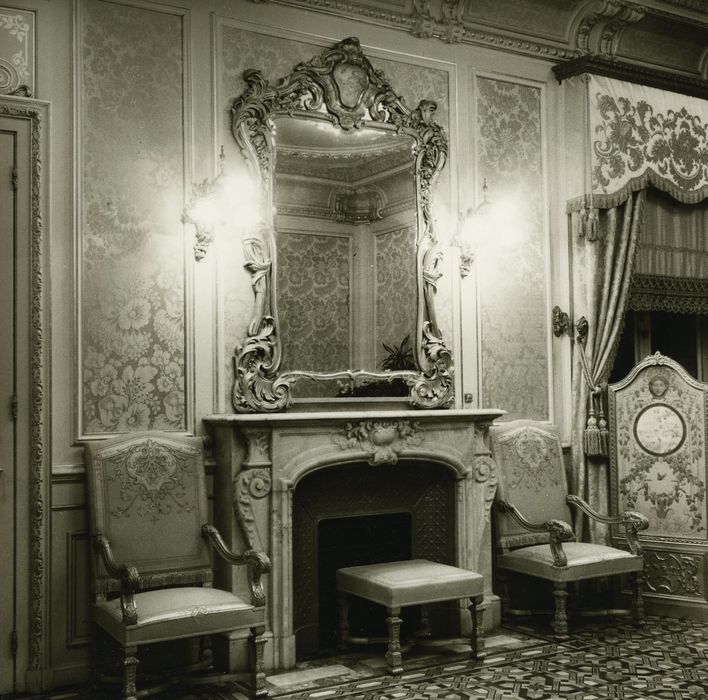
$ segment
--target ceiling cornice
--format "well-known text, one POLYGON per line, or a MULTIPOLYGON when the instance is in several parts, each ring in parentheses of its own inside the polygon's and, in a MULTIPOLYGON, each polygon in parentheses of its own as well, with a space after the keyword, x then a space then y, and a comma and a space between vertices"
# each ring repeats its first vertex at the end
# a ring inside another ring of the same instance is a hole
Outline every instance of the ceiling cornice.
POLYGON ((683 94, 708 100, 708 82, 704 80, 682 76, 666 71, 659 70, 593 55, 588 55, 554 65, 552 69, 559 83, 568 78, 586 73, 603 76, 683 94))
POLYGON ((505 19, 504 8, 510 5, 500 0, 501 9, 486 5, 479 11, 473 0, 412 0, 404 7, 393 9, 382 0, 269 0, 273 3, 349 18, 406 32, 422 39, 437 39, 451 44, 460 43, 490 48, 552 61, 569 61, 587 55, 611 59, 616 57, 644 66, 650 71, 655 64, 654 45, 661 45, 663 52, 659 61, 662 67, 688 78, 701 79, 704 59, 701 49, 705 32, 705 45, 708 50, 708 0, 569 0, 564 12, 567 23, 563 31, 556 22, 555 29, 550 30, 548 21, 557 6, 549 0, 518 0, 518 7, 530 21, 522 26, 513 27, 505 19), (691 44, 681 43, 686 34, 688 24, 691 28, 691 44), (671 47, 674 40, 683 49, 672 54, 671 47), (470 8, 479 13, 471 17, 470 8))

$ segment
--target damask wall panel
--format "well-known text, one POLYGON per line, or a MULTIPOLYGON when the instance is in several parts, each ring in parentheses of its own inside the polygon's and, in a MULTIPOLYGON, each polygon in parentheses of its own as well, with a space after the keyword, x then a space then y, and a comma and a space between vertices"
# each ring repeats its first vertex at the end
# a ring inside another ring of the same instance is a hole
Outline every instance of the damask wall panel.
POLYGON ((35 12, 0 5, 0 94, 26 94, 34 97, 35 89, 35 12))
POLYGON ((278 281, 279 321, 283 336, 289 341, 283 346, 282 370, 300 369, 330 371, 350 366, 350 316, 349 301, 351 293, 350 275, 351 253, 351 237, 288 233, 279 236, 278 281))
POLYGON ((380 234, 375 237, 376 293, 376 368, 381 369, 381 363, 388 354, 383 346, 384 342, 388 347, 399 346, 408 335, 410 339, 408 347, 414 347, 414 333, 416 325, 416 314, 415 301, 417 294, 415 260, 410 254, 403 256, 401 252, 414 250, 415 229, 411 226, 380 234))
POLYGON ((540 88, 482 77, 476 79, 478 177, 486 180, 494 214, 484 219, 484 230, 479 231, 477 266, 479 278, 481 329, 481 405, 498 407, 508 411, 508 418, 548 419, 548 364, 546 304, 546 271, 542 144, 542 97, 540 88))
MULTIPOLYGON (((259 33, 228 24, 228 20, 222 20, 218 28, 221 53, 217 58, 220 66, 221 116, 220 140, 225 146, 227 169, 230 163, 240 162, 241 158, 230 130, 230 109, 235 97, 246 87, 241 75, 247 68, 260 69, 268 80, 275 80, 290 73, 297 63, 308 60, 320 53, 324 45, 306 43, 259 33)), ((232 358, 235 348, 243 342, 253 307, 253 295, 250 284, 250 276, 243 268, 244 258, 239 238, 247 232, 240 232, 220 242, 220 266, 229 273, 222 276, 221 298, 224 360, 221 384, 224 396, 229 396, 233 379, 232 358)), ((410 107, 415 107, 421 99, 433 100, 439 104, 435 118, 449 134, 449 76, 447 71, 370 56, 372 52, 364 46, 364 51, 374 67, 383 71, 392 84, 395 91, 403 96, 410 107)), ((453 323, 449 280, 444 279, 439 282, 439 324, 447 341, 451 344, 453 323)), ((436 189, 436 196, 447 204, 449 200, 449 166, 444 169, 436 189)), ((283 352, 288 355, 288 337, 284 331, 283 352)), ((220 410, 232 410, 227 400, 220 410)))
POLYGON ((82 386, 81 421, 83 434, 109 433, 148 429, 185 430, 185 356, 183 227, 179 219, 183 206, 183 29, 181 16, 98 0, 88 0, 82 4, 81 37, 81 315, 80 353, 82 386))

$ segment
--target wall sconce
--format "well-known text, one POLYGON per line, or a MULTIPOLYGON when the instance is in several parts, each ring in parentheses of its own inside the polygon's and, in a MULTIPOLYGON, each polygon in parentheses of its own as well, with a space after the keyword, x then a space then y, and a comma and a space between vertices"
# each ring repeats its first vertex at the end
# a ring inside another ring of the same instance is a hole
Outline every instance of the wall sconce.
POLYGON ((214 229, 220 218, 219 205, 219 196, 222 190, 223 165, 225 158, 224 148, 222 144, 220 151, 218 174, 213 178, 206 178, 201 182, 193 186, 191 196, 183 211, 181 219, 183 223, 195 225, 195 238, 193 246, 194 257, 197 262, 202 260, 214 238, 214 229))
POLYGON ((466 277, 469 273, 481 240, 481 235, 485 235, 486 221, 489 217, 490 203, 488 199, 488 186, 485 178, 483 182, 481 203, 476 208, 469 208, 464 214, 460 214, 458 221, 458 227, 452 242, 460 249, 460 277, 466 277))

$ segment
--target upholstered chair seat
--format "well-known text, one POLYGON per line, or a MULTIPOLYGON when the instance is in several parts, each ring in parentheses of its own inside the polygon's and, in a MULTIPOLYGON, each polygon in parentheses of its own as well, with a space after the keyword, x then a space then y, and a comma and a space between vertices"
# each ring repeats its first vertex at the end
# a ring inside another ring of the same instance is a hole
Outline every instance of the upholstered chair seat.
POLYGON ((558 428, 548 423, 528 420, 516 420, 494 425, 490 430, 490 440, 494 459, 498 466, 498 487, 494 504, 497 555, 496 562, 502 597, 502 612, 506 614, 528 614, 528 608, 513 606, 509 595, 508 572, 544 579, 553 583, 555 604, 552 624, 557 640, 568 639, 568 626, 566 604, 568 582, 629 574, 632 588, 631 610, 615 609, 615 613, 630 613, 638 625, 643 622, 642 576, 644 563, 638 533, 648 527, 648 520, 639 513, 631 511, 615 515, 599 514, 579 497, 568 493, 565 469, 558 428), (572 517, 570 506, 576 507, 589 517, 606 524, 624 526, 627 550, 596 543, 578 542, 570 525, 572 517))
POLYGON ((643 557, 605 545, 577 542, 567 542, 562 545, 567 560, 565 566, 556 566, 549 544, 530 546, 499 555, 496 563, 505 569, 554 581, 577 581, 606 575, 610 566, 613 574, 628 573, 643 570, 643 557))
MULTIPOLYGON (((164 690, 179 677, 181 667, 165 672, 165 679, 150 688, 137 688, 139 647, 155 643, 245 630, 249 645, 248 692, 255 697, 267 696, 263 659, 266 627, 265 596, 260 577, 271 569, 266 553, 249 550, 242 553, 233 552, 208 520, 207 496, 201 438, 158 432, 128 434, 86 446, 88 496, 93 548, 92 564, 94 602, 91 613, 98 630, 114 640, 122 648, 123 698, 130 700, 164 690), (232 565, 244 566, 248 585, 247 600, 229 591, 212 587, 212 551, 232 565)), ((241 669, 225 669, 208 675, 212 681, 236 680, 241 669)), ((208 667, 212 661, 205 652, 197 666, 208 667)))
POLYGON ((211 634, 243 628, 247 629, 258 623, 261 613, 259 609, 228 591, 205 587, 182 587, 169 589, 160 589, 135 594, 134 599, 139 615, 135 624, 124 625, 121 607, 119 598, 96 603, 92 619, 122 645, 151 643, 168 640, 211 634))

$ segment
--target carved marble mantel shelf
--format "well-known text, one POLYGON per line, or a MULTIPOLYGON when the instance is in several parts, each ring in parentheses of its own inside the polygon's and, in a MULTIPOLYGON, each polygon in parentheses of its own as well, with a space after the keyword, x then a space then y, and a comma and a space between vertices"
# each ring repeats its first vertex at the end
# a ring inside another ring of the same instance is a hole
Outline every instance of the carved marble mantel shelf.
MULTIPOLYGON (((266 662, 270 668, 285 669, 294 666, 296 654, 292 609, 293 593, 293 568, 292 525, 293 497, 298 483, 307 473, 342 464, 399 465, 401 469, 417 461, 440 464, 453 474, 455 485, 455 564, 484 574, 489 603, 485 621, 487 628, 499 624, 499 602, 491 593, 491 563, 489 513, 496 488, 496 470, 489 451, 488 428, 504 411, 496 409, 460 409, 456 410, 392 410, 209 415, 203 419, 210 433, 216 466, 214 477, 214 518, 217 525, 234 546, 266 550, 273 561, 267 592, 268 618, 273 642, 267 645, 266 662)), ((245 589, 245 581, 235 579, 229 567, 218 572, 219 583, 240 592, 245 589)), ((461 624, 468 625, 468 617, 461 608, 461 624)))

